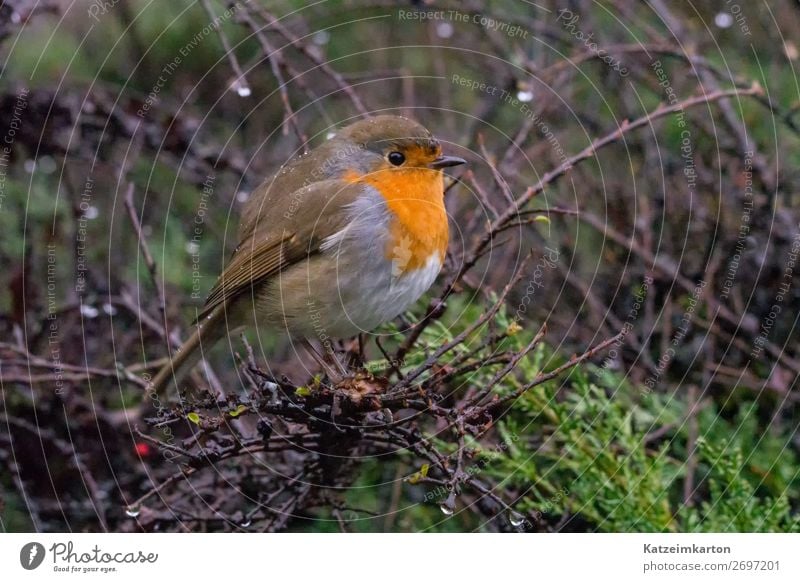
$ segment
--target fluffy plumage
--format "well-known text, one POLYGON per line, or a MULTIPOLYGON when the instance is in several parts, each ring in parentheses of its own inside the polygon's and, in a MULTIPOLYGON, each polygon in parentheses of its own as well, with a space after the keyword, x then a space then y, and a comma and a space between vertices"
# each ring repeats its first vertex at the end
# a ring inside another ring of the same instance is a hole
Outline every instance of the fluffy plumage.
POLYGON ((244 326, 255 325, 299 338, 319 339, 350 336, 368 331, 403 312, 429 288, 441 268, 449 236, 443 198, 443 176, 435 161, 441 161, 441 146, 421 124, 396 116, 382 116, 354 123, 317 148, 282 167, 253 193, 244 210, 236 250, 210 293, 194 334, 152 382, 157 390, 189 368, 199 357, 199 352, 228 333, 244 326), (389 161, 391 152, 404 154, 400 166, 389 161))

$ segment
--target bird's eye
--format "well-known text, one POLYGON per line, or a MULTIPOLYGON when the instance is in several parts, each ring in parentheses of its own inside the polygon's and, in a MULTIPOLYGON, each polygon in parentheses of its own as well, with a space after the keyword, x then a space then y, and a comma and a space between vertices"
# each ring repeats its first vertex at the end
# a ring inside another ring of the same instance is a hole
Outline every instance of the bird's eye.
POLYGON ((390 163, 395 166, 399 166, 403 164, 406 159, 404 154, 398 151, 393 151, 388 154, 387 158, 390 163))

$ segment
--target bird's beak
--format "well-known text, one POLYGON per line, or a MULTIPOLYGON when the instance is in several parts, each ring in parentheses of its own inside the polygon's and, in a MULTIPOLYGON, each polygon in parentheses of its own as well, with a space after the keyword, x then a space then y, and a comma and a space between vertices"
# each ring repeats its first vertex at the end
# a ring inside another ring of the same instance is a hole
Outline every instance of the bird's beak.
POLYGON ((441 169, 461 165, 466 163, 466 160, 459 157, 453 156, 440 156, 429 164, 429 168, 434 169, 441 169))

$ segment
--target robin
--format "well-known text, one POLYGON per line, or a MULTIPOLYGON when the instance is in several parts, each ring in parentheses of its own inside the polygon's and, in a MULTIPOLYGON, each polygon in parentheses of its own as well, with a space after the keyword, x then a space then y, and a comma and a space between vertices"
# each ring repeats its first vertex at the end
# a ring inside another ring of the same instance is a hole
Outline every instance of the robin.
POLYGON ((430 287, 442 267, 449 238, 442 169, 466 163, 462 158, 443 155, 440 144, 424 126, 407 118, 387 115, 362 120, 345 127, 317 148, 283 166, 253 193, 244 209, 234 253, 207 298, 193 334, 154 378, 150 389, 160 392, 173 378, 177 383, 212 345, 227 334, 249 326, 285 331, 290 337, 308 343, 317 339, 331 356, 330 338, 346 338, 368 331, 402 313, 430 287))

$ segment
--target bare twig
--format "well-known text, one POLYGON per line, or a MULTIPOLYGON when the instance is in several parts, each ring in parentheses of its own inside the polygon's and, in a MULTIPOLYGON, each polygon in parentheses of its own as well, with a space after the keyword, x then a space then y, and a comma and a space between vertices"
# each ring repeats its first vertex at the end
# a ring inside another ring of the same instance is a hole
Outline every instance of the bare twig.
POLYGON ((246 78, 230 42, 220 24, 219 18, 215 13, 211 5, 210 0, 200 0, 205 11, 210 19, 211 23, 219 38, 225 52, 225 55, 234 73, 235 77, 232 89, 236 91, 239 96, 244 97, 251 95, 251 91, 246 78))

